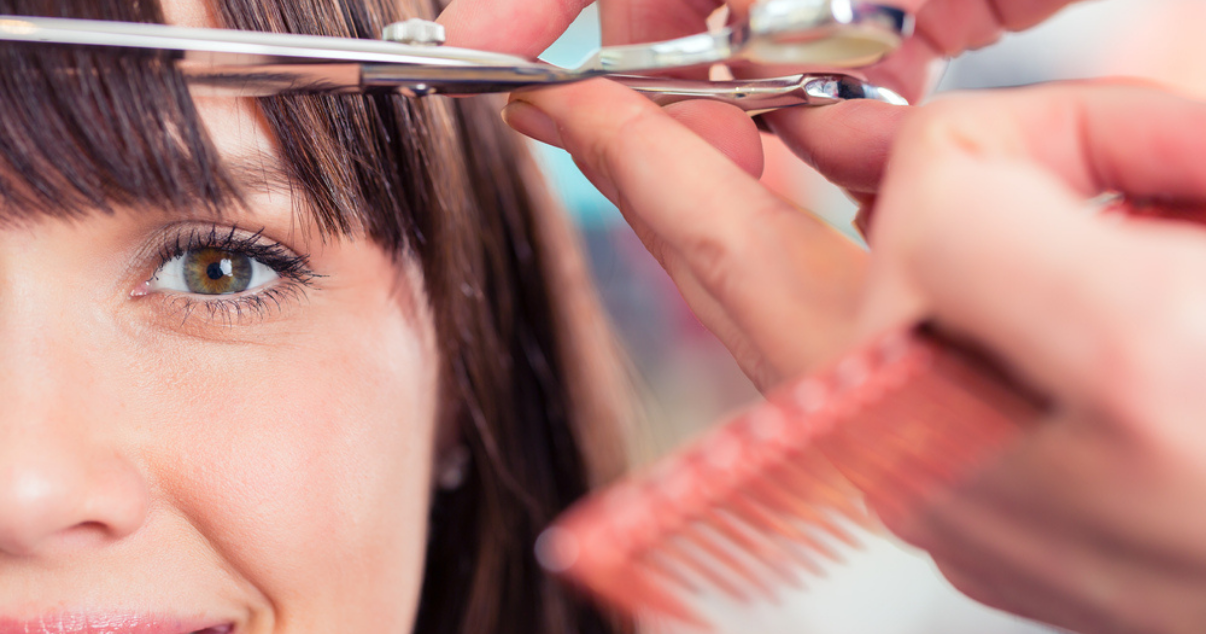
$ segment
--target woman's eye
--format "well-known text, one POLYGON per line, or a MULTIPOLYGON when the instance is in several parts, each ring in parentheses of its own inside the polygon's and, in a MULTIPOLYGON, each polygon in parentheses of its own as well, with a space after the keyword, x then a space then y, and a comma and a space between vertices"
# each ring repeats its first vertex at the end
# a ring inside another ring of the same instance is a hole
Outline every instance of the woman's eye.
POLYGON ((258 260, 243 253, 214 248, 191 249, 165 262, 149 282, 148 289, 170 291, 200 295, 226 295, 240 293, 246 290, 258 288, 279 278, 278 273, 272 268, 258 260))

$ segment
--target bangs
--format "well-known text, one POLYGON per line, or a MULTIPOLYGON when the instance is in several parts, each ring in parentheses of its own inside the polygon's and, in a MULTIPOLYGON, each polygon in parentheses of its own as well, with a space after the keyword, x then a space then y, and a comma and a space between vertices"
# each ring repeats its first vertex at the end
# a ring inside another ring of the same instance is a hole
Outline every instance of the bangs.
MULTIPOLYGON (((197 206, 222 207, 235 193, 201 124, 183 78, 163 56, 149 51, 109 51, 93 48, 4 43, 0 45, 0 222, 43 215, 72 216, 91 210, 111 210, 114 206, 184 208, 197 206)), ((33 0, 0 0, 0 14, 31 15, 162 23, 163 15, 157 3, 141 1, 91 0, 86 2, 33 0)))
MULTIPOLYGON (((68 217, 118 208, 154 209, 183 212, 200 208, 217 214, 240 199, 238 167, 225 164, 203 126, 186 82, 165 54, 141 50, 0 43, 0 223, 49 217, 68 217)), ((439 104, 418 104, 397 95, 294 95, 256 100, 281 151, 284 172, 291 190, 303 196, 298 205, 326 233, 364 232, 390 249, 424 240, 426 217, 439 202, 437 166, 457 163, 456 148, 448 143, 454 121, 439 104), (430 131, 430 120, 442 120, 439 133, 430 131)), ((300 0, 277 4, 251 0, 219 0, 209 3, 223 28, 348 37, 375 37, 382 25, 402 17, 396 3, 373 0, 350 7, 320 0, 300 0)), ((165 16, 158 2, 149 0, 0 0, 0 14, 163 23, 165 16)))

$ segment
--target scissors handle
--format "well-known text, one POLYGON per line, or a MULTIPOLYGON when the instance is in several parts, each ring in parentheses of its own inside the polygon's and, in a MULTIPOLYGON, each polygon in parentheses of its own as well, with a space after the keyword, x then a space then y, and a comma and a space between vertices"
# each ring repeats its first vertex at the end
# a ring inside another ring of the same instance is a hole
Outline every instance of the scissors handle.
POLYGON ((893 91, 873 85, 851 76, 839 74, 803 74, 776 78, 729 81, 693 81, 620 75, 607 77, 641 93, 662 106, 686 100, 705 99, 731 104, 754 115, 773 110, 799 106, 822 106, 854 99, 869 99, 896 105, 909 105, 905 99, 893 91))
POLYGON ((720 63, 786 64, 848 68, 862 67, 875 63, 898 48, 912 32, 913 18, 902 9, 856 0, 762 0, 751 5, 749 18, 718 30, 661 42, 603 47, 577 71, 601 70, 613 75, 683 68, 720 63))

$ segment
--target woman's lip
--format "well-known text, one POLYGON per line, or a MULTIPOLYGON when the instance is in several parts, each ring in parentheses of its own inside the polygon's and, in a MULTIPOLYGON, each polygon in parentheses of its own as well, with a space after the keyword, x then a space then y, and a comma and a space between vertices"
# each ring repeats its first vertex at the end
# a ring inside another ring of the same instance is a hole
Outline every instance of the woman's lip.
POLYGON ((0 617, 0 634, 235 634, 235 625, 228 621, 191 619, 155 614, 111 614, 80 613, 76 614, 51 614, 31 620, 22 620, 0 617))

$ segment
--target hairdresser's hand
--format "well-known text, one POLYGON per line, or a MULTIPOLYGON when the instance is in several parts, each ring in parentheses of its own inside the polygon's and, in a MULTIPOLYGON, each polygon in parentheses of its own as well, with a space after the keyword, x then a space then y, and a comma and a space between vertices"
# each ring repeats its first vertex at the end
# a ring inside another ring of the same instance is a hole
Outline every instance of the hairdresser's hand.
MULTIPOLYGON (((916 13, 918 32, 901 51, 864 73, 873 82, 895 89, 914 102, 926 94, 944 59, 993 42, 1008 30, 1020 30, 1035 25, 1075 0, 880 0, 916 13)), ((774 131, 799 155, 829 178, 868 202, 878 185, 890 147, 905 110, 876 102, 860 101, 819 109, 787 109, 764 117, 774 131)), ((451 45, 470 46, 530 56, 537 55, 553 42, 591 0, 454 0, 439 20, 447 26, 451 45)), ((743 15, 754 0, 611 0, 600 0, 603 43, 610 45, 662 40, 705 31, 705 19, 726 3, 735 14, 743 15)), ((752 126, 742 126, 738 109, 689 104, 675 108, 674 115, 689 121, 696 132, 744 165, 761 165, 761 143, 752 126)))
POLYGON ((956 588, 992 606, 1082 632, 1151 634, 1206 631, 1206 430, 1206 389, 1206 106, 1146 88, 1114 85, 1039 88, 941 100, 909 119, 894 151, 872 224, 873 261, 862 332, 868 335, 927 316, 987 346, 1025 381, 1053 398, 1055 410, 998 464, 918 518, 884 518, 897 534, 929 551, 956 588), (1176 202, 1178 220, 1096 213, 1086 200, 1102 191, 1120 191, 1132 199, 1176 202))
MULTIPOLYGON (((539 140, 569 150, 587 177, 618 207, 649 250, 667 270, 698 317, 725 343, 749 377, 763 389, 811 368, 849 346, 866 264, 866 253, 819 220, 770 193, 752 174, 761 165, 748 156, 735 162, 700 137, 698 131, 714 122, 707 108, 726 109, 722 104, 699 105, 686 117, 677 103, 663 110, 640 95, 608 80, 593 80, 553 90, 515 94, 503 115, 512 127, 539 140)), ((753 121, 741 116, 737 132, 755 134, 753 121)))

